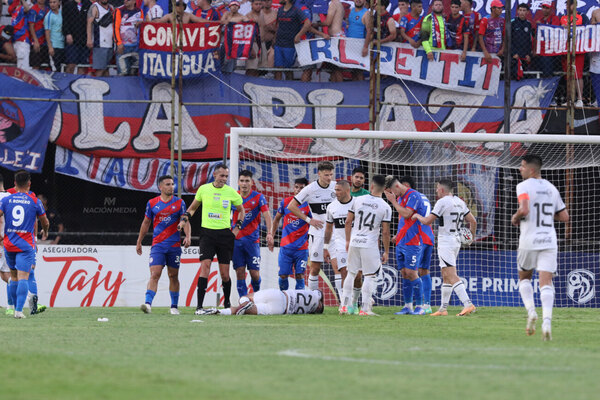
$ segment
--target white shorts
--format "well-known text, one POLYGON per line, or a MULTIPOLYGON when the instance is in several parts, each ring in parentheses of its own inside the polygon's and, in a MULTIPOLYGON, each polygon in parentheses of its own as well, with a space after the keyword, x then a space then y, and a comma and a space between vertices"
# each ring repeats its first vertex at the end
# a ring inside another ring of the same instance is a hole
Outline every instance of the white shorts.
POLYGON ((527 271, 532 270, 543 271, 555 274, 557 270, 557 249, 527 250, 523 249, 519 249, 517 255, 517 265, 519 271, 527 271))
POLYGON ((16 41, 13 45, 17 59, 17 68, 24 69, 22 70, 27 70, 31 69, 30 64, 30 57, 31 45, 23 41, 16 41))
POLYGON ((287 295, 278 289, 265 289, 259 291, 254 294, 254 302, 257 308, 257 315, 281 315, 286 312, 287 304, 287 295))
POLYGON ((457 258, 461 247, 457 240, 455 245, 448 243, 438 243, 437 251, 438 251, 439 264, 441 268, 452 267, 457 267, 457 258))
POLYGON ((380 253, 378 248, 363 248, 350 246, 348 253, 348 271, 350 272, 356 273, 360 270, 365 275, 376 274, 381 267, 380 253))
POLYGON ((343 248, 339 246, 332 246, 334 247, 330 249, 330 254, 332 259, 334 259, 335 258, 337 262, 337 266, 338 270, 344 268, 346 268, 348 263, 348 254, 345 250, 345 245, 344 248, 343 248))
POLYGON ((309 246, 309 260, 316 262, 323 262, 324 260, 323 253, 324 237, 317 237, 313 235, 309 235, 309 240, 308 238, 309 246))

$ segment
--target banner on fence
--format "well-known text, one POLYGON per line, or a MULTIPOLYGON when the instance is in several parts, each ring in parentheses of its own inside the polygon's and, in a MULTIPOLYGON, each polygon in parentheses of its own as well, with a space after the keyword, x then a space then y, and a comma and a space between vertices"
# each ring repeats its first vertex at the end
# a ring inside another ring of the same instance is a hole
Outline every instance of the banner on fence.
MULTIPOLYGON (((220 64, 214 53, 218 49, 221 40, 220 25, 216 23, 209 23, 203 24, 190 23, 182 25, 176 25, 176 45, 182 42, 182 47, 178 51, 184 51, 180 58, 178 52, 175 55, 175 76, 179 77, 179 64, 181 58, 182 78, 197 78, 211 73, 215 73, 219 70, 220 64)), ((172 25, 165 23, 142 23, 140 27, 139 56, 140 73, 144 78, 161 79, 171 79, 172 75, 173 39, 172 25)))
MULTIPOLYGON (((536 53, 541 56, 549 56, 564 55, 571 51, 567 46, 567 40, 570 36, 569 28, 560 26, 544 25, 538 25, 536 37, 536 53)), ((575 48, 577 54, 581 54, 593 52, 600 52, 600 29, 599 25, 576 26, 576 35, 575 48)))
MULTIPOLYGON (((391 42, 381 46, 380 67, 381 74, 415 82, 434 87, 468 93, 487 95, 493 95, 497 94, 501 67, 501 60, 495 54, 490 62, 486 61, 481 52, 468 52, 464 63, 460 59, 462 52, 457 50, 433 51, 434 60, 429 62, 426 52, 422 49, 416 49, 408 44, 391 42)), ((303 66, 326 62, 347 69, 353 69, 370 70, 370 56, 362 57, 362 51, 364 39, 344 38, 333 38, 329 39, 314 39, 302 41, 295 45, 299 64, 303 66)))

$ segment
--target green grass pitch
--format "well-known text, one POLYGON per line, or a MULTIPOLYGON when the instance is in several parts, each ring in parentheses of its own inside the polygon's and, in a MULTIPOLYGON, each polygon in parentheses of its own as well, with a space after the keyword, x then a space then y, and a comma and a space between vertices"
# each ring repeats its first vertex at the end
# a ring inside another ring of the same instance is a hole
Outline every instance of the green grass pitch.
POLYGON ((394 316, 395 308, 375 308, 381 317, 338 316, 335 308, 327 308, 325 314, 260 317, 194 316, 192 309, 183 309, 180 316, 169 315, 167 309, 155 308, 150 316, 130 308, 78 308, 74 309, 51 309, 42 314, 21 320, 1 315, 0 332, 3 344, 0 354, 3 378, 0 388, 0 399, 335 399, 574 399, 597 399, 600 392, 600 311, 593 309, 554 309, 553 342, 541 342, 539 320, 537 333, 531 337, 525 336, 525 311, 521 308, 485 308, 468 317, 394 316), (100 317, 108 318, 109 322, 97 322, 100 317))

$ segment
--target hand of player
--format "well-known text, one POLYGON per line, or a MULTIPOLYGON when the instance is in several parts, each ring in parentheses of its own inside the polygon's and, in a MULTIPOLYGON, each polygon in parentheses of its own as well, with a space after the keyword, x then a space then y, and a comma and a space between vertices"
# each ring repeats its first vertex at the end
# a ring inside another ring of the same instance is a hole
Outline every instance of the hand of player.
POLYGON ((429 52, 428 54, 427 52, 427 57, 429 61, 434 61, 434 56, 433 52, 429 52))
POLYGON ((322 229, 324 225, 322 221, 317 220, 313 218, 310 221, 309 225, 310 225, 318 229, 322 229))
POLYGON ((141 255, 142 253, 142 247, 141 243, 137 243, 136 246, 136 251, 138 255, 141 255))
POLYGON ((38 41, 34 41, 33 46, 33 48, 34 52, 39 53, 40 51, 40 45, 38 41))
POLYGON ((396 196, 394 194, 390 189, 386 189, 384 192, 385 195, 387 200, 393 204, 396 204, 397 202, 396 196))
POLYGON ((324 262, 329 263, 331 262, 331 258, 328 249, 324 249, 323 253, 324 261, 324 262))
POLYGON ((87 46, 89 49, 93 49, 94 45, 93 47, 93 41, 90 39, 88 39, 87 42, 87 46))
POLYGON ((412 216, 411 219, 413 220, 417 220, 418 216, 419 215, 415 212, 412 216))
POLYGON ((41 240, 47 240, 48 236, 48 231, 43 229, 42 228, 42 233, 41 240))
POLYGON ((55 54, 54 48, 51 45, 49 46, 48 47, 48 53, 52 58, 55 54))
POLYGON ((186 223, 186 221, 180 221, 180 222, 177 227, 178 231, 182 231, 186 223))
POLYGON ((232 229, 232 232, 236 238, 240 230, 237 226, 232 229))
POLYGON ((387 264, 389 257, 389 256, 388 252, 384 252, 381 257, 382 264, 387 264))
POLYGON ((520 224, 520 220, 521 219, 517 218, 517 214, 515 214, 511 217, 511 221, 512 225, 517 226, 521 225, 520 224))
POLYGON ((188 248, 191 244, 191 238, 188 236, 186 236, 183 240, 183 244, 185 248, 188 248))
POLYGON ((267 236, 267 246, 270 252, 273 252, 274 248, 274 240, 273 235, 272 233, 268 233, 267 236))
POLYGON ((463 51, 461 54, 460 61, 461 59, 461 63, 462 62, 466 61, 466 55, 467 57, 466 51, 463 51))
POLYGON ((497 53, 497 56, 500 57, 502 57, 504 49, 502 48, 501 47, 497 53))

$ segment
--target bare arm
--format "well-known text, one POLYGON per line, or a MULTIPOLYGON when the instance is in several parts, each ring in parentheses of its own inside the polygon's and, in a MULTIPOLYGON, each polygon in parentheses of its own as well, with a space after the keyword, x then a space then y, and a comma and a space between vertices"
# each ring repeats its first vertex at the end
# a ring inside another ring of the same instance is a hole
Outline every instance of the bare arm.
POLYGON ((474 238, 476 233, 477 223, 475 217, 471 214, 473 213, 468 213, 465 217, 465 221, 469 224, 469 228, 474 238))
POLYGON ((570 218, 569 214, 567 209, 566 208, 555 214, 554 219, 560 222, 568 222, 570 218))
POLYGON ((384 193, 388 201, 392 203, 393 206, 402 218, 411 218, 415 212, 414 210, 404 207, 400 206, 400 205, 397 201, 396 197, 393 192, 389 191, 391 190, 385 190, 384 193))
POLYGON ((479 44, 484 54, 484 57, 488 62, 491 61, 491 56, 489 52, 488 52, 483 39, 483 36, 479 36, 478 38, 479 44))
POLYGON ((304 36, 306 32, 308 32, 312 26, 310 20, 307 18, 304 22, 302 27, 298 34, 296 35, 294 39, 294 43, 300 43, 302 36, 304 36))
POLYGON ((331 239, 333 230, 333 223, 331 223, 327 222, 325 227, 324 240, 324 247, 323 254, 325 263, 326 262, 331 262, 331 259, 330 254, 328 248, 329 243, 331 239))
POLYGON ((387 21, 387 26, 390 33, 387 38, 382 39, 380 43, 382 44, 394 41, 395 40, 397 36, 397 32, 395 24, 395 21, 391 18, 387 21))
POLYGON ((16 62, 16 55, 12 43, 8 42, 6 42, 3 47, 3 49, 6 54, 1 54, 0 52, 0 60, 2 60, 8 62, 16 62))
POLYGON ((351 211, 349 211, 346 220, 345 224, 346 244, 346 251, 348 251, 351 235, 352 226, 354 218, 354 213, 351 211))
POLYGON ((144 237, 148 231, 151 224, 151 220, 147 217, 145 216, 143 221, 141 225, 136 246, 136 251, 138 255, 142 255, 142 242, 144 237))
POLYGON ((526 217, 529 213, 530 210, 529 205, 529 199, 523 199, 519 201, 519 207, 516 213, 512 216, 511 221, 512 225, 518 226, 521 220, 522 219, 526 217))
POLYGON ((297 200, 294 198, 288 205, 288 209, 297 217, 302 220, 306 221, 309 225, 313 226, 319 229, 323 228, 323 222, 315 219, 310 218, 301 212, 299 208, 298 209, 299 204, 297 200))
POLYGON ((183 226, 185 237, 183 241, 184 247, 187 248, 190 246, 191 242, 191 225, 188 220, 188 222, 183 226))
POLYGON ((168 14, 162 16, 162 17, 152 20, 152 22, 157 23, 172 23, 171 15, 173 15, 170 13, 168 14))
POLYGON ((42 233, 43 237, 47 237, 48 236, 49 224, 50 226, 49 221, 46 215, 45 214, 43 215, 38 216, 39 221, 41 222, 42 228, 42 233))
POLYGON ((279 226, 280 221, 282 217, 282 214, 278 212, 277 212, 273 220, 271 232, 272 236, 274 237, 279 226))
POLYGON ((422 224, 427 225, 431 225, 437 218, 435 215, 431 214, 430 214, 426 217, 424 217, 417 213, 415 213, 412 217, 412 219, 418 219, 422 224))
POLYGON ((267 230, 267 235, 266 239, 267 241, 267 245, 270 251, 273 251, 274 245, 274 236, 272 232, 273 220, 271 214, 269 210, 267 210, 262 212, 262 214, 264 218, 267 230))
POLYGON ((59 234, 62 232, 64 232, 64 224, 60 223, 58 225, 58 230, 57 235, 54 240, 53 240, 51 244, 57 244, 60 242, 61 238, 61 236, 59 234))
POLYGON ((388 222, 382 222, 382 236, 384 251, 381 258, 383 264, 387 263, 389 256, 390 234, 390 223, 388 222))
POLYGON ((95 18, 97 18, 98 12, 97 8, 92 6, 89 11, 88 14, 86 29, 87 33, 87 47, 91 49, 93 46, 92 23, 93 24, 95 18))

